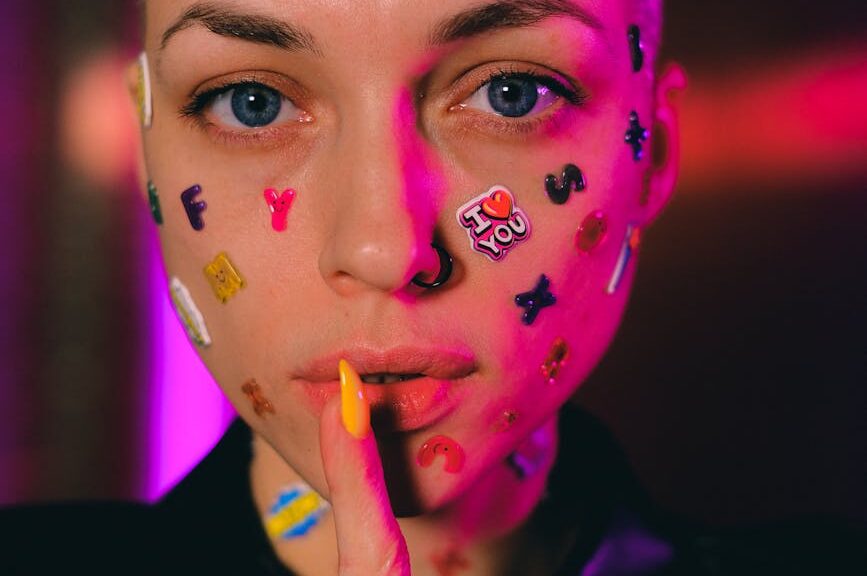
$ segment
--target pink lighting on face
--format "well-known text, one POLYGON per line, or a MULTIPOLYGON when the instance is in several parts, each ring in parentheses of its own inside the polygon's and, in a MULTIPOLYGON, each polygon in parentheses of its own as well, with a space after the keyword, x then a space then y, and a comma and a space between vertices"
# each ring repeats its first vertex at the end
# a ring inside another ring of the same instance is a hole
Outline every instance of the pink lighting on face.
POLYGON ((236 414, 198 357, 174 311, 168 294, 166 277, 160 257, 157 240, 152 239, 149 262, 151 283, 150 289, 151 331, 150 337, 151 393, 148 422, 148 476, 145 497, 150 501, 156 500, 179 481, 219 439, 236 414))

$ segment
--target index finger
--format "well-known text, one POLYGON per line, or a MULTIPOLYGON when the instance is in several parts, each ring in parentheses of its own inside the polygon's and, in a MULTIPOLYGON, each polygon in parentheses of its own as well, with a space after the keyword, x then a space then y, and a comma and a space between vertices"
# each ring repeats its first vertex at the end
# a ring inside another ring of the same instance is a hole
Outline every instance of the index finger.
POLYGON ((384 480, 382 466, 375 437, 369 425, 369 411, 362 393, 360 379, 351 368, 341 362, 341 398, 334 398, 324 407, 320 427, 320 442, 325 475, 328 485, 337 534, 339 557, 339 575, 344 576, 409 576, 410 564, 405 541, 392 511, 384 480), (346 421, 352 429, 367 434, 358 439, 347 430, 346 421))

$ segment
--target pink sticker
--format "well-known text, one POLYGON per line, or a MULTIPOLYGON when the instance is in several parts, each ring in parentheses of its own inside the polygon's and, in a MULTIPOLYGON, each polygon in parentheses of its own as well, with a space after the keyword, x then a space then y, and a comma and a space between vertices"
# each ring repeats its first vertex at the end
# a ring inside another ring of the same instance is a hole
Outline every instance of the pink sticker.
POLYGON ((516 206, 514 196, 506 187, 497 185, 493 187, 486 193, 475 198, 458 209, 456 216, 458 221, 467 231, 472 249, 483 254, 493 261, 500 261, 515 245, 529 238, 531 229, 529 220, 525 213, 516 206))
POLYGON ((442 456, 445 459, 444 470, 449 473, 457 473, 463 468, 465 457, 463 450, 459 444, 450 438, 440 435, 432 438, 424 443, 418 454, 418 462, 420 466, 425 468, 430 467, 438 456, 442 456))
POLYGON ((272 214, 272 226, 275 231, 285 231, 287 228, 288 213, 295 198, 296 192, 291 189, 285 189, 281 195, 274 189, 267 189, 264 193, 264 197, 272 214))

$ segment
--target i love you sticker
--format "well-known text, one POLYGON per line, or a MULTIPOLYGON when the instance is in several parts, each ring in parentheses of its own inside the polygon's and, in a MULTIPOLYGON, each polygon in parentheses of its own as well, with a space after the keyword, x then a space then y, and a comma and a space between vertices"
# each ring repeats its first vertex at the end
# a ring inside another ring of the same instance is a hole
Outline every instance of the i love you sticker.
POLYGON ((501 261, 513 247, 530 236, 530 222, 525 213, 516 206, 514 195, 504 186, 498 185, 492 187, 489 191, 473 199, 459 208, 456 215, 458 221, 467 231, 472 249, 483 254, 493 261, 501 261))

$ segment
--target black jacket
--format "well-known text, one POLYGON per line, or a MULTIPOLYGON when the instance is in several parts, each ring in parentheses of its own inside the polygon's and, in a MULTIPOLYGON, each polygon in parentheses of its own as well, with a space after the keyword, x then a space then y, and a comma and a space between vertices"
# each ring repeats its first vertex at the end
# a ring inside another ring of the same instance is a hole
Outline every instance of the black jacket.
MULTIPOLYGON (((712 532, 669 519, 655 511, 631 471, 621 451, 603 426, 580 410, 569 408, 561 419, 560 453, 545 497, 531 519, 540 538, 574 533, 574 543, 556 576, 602 576, 833 575, 867 575, 867 540, 864 530, 833 523, 806 522, 760 528, 712 532)), ((154 505, 115 502, 58 504, 17 507, 0 511, 0 575, 85 574, 149 574, 215 574, 289 576, 272 551, 252 501, 249 478, 251 431, 240 419, 233 424, 218 445, 176 488, 154 505)))

